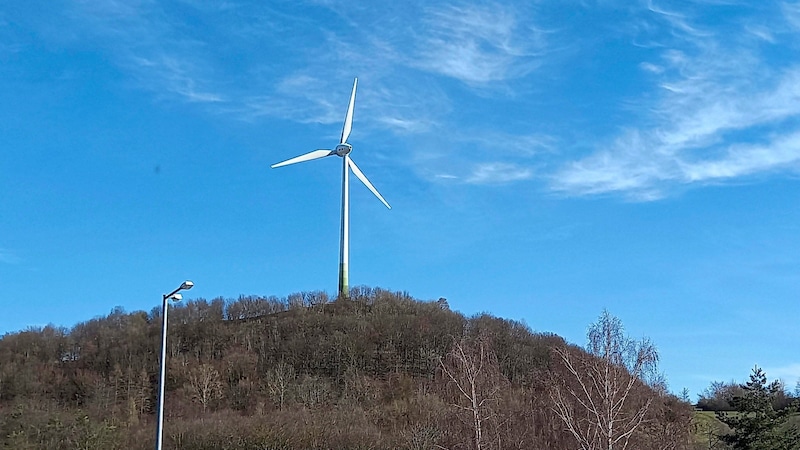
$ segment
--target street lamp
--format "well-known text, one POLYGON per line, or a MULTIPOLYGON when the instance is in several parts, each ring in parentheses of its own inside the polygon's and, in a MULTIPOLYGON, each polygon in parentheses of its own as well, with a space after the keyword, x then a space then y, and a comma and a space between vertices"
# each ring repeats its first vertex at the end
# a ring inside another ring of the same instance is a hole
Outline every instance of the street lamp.
POLYGON ((191 289, 194 285, 192 281, 186 280, 176 289, 170 293, 163 295, 162 314, 160 365, 159 391, 158 398, 157 415, 156 450, 162 450, 163 428, 164 395, 165 375, 166 369, 165 364, 166 354, 167 322, 168 300, 176 302, 182 300, 182 296, 178 291, 191 289))

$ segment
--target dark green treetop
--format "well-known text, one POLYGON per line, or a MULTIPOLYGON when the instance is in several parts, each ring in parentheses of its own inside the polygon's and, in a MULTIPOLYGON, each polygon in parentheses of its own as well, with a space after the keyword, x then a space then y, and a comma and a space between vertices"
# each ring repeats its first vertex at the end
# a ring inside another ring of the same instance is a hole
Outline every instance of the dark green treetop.
POLYGON ((800 430, 790 425, 789 421, 790 417, 796 410, 796 405, 778 410, 773 409, 773 398, 781 393, 782 385, 778 380, 768 384, 765 372, 760 368, 756 366, 750 376, 750 381, 741 386, 743 390, 743 394, 732 399, 731 404, 737 412, 717 412, 718 419, 730 427, 733 432, 719 437, 722 441, 728 444, 735 450, 791 450, 800 448, 800 430))

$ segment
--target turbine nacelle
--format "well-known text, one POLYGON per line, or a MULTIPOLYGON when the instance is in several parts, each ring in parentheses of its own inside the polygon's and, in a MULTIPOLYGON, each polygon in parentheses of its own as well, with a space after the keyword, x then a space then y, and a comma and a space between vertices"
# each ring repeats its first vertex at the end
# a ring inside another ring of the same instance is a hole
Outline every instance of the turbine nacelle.
POLYGON ((332 152, 332 154, 335 154, 341 157, 343 157, 348 154, 352 151, 352 147, 350 144, 346 143, 342 143, 342 144, 337 145, 335 149, 332 152))

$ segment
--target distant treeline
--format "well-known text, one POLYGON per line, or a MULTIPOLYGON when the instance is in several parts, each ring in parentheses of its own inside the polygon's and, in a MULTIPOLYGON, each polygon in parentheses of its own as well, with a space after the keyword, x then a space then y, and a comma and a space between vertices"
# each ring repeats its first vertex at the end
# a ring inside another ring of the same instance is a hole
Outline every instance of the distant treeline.
MULTIPOLYGON (((745 394, 745 387, 735 381, 724 382, 718 381, 713 381, 703 392, 698 395, 697 408, 706 411, 719 411, 726 412, 735 411, 734 399, 741 397, 745 394)), ((793 406, 800 398, 800 379, 797 383, 792 392, 783 380, 776 380, 773 387, 774 392, 770 399, 771 407, 775 410, 779 411, 793 406)))

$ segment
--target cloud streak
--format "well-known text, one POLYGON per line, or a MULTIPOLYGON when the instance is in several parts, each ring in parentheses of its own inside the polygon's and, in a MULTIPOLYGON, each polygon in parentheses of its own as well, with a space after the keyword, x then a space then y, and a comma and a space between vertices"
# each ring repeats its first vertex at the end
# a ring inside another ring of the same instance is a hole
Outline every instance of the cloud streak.
MULTIPOLYGON (((705 36, 680 15, 658 11, 690 43, 698 50, 694 54, 675 48, 664 50, 660 64, 647 63, 641 67, 656 77, 662 90, 659 101, 642 112, 650 126, 630 127, 608 144, 588 155, 564 165, 551 176, 552 190, 570 195, 621 194, 636 200, 653 200, 668 195, 674 187, 716 182, 780 171, 800 171, 800 66, 765 70, 764 57, 741 44, 725 48, 722 39, 705 36)), ((764 40, 763 36, 753 35, 753 39, 764 40)))
POLYGON ((470 85, 486 83, 524 76, 536 68, 540 62, 535 57, 541 50, 542 35, 534 27, 519 24, 517 13, 505 4, 451 6, 450 5, 427 9, 423 22, 426 29, 418 39, 413 65, 425 70, 454 78, 470 85))
POLYGON ((473 166, 471 173, 465 180, 469 184, 503 184, 511 182, 529 179, 533 176, 533 171, 529 168, 510 163, 498 162, 491 162, 477 164, 473 166))
POLYGON ((173 56, 161 55, 151 59, 132 57, 130 66, 132 71, 137 73, 141 81, 155 90, 163 90, 177 96, 190 103, 221 103, 226 101, 225 97, 221 94, 213 92, 202 87, 206 83, 196 77, 197 70, 193 68, 190 61, 180 59, 173 56))

